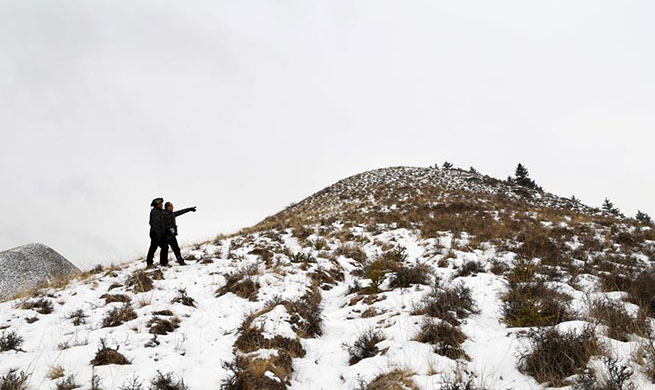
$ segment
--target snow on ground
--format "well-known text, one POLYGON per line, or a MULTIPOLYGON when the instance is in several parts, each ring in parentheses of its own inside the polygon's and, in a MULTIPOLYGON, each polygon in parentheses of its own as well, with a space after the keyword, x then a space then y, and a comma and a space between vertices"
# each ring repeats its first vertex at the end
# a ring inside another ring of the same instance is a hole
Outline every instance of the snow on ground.
MULTIPOLYGON (((128 263, 71 283, 61 290, 44 290, 42 298, 54 303, 54 311, 48 315, 20 308, 22 300, 0 303, 0 326, 5 332, 14 331, 25 340, 20 350, 0 352, 0 374, 15 368, 30 373, 30 389, 52 389, 57 381, 47 378, 53 367, 61 366, 66 376, 72 374, 87 387, 93 372, 91 364, 101 340, 127 357, 132 364, 95 367, 105 389, 117 389, 135 375, 147 383, 158 371, 172 372, 192 389, 218 389, 230 374, 221 364, 233 360, 240 325, 247 314, 263 309, 267 302, 299 299, 310 285, 310 273, 322 270, 343 271, 343 281, 336 278, 321 289, 323 333, 320 337, 299 339, 307 354, 293 360, 293 372, 288 389, 352 389, 396 368, 409 371, 417 387, 424 390, 438 389, 458 373, 489 389, 542 389, 534 379, 518 371, 518 353, 526 347, 517 329, 510 329, 501 321, 500 296, 505 290, 505 279, 487 271, 459 278, 454 270, 470 260, 488 266, 491 257, 510 265, 513 253, 496 254, 495 249, 466 251, 452 250, 453 236, 445 231, 439 239, 420 239, 414 232, 404 229, 394 229, 375 235, 364 230, 353 229, 370 261, 385 250, 382 245, 405 249, 407 265, 423 264, 447 286, 461 283, 470 289, 478 312, 462 320, 461 329, 467 337, 462 349, 471 359, 453 359, 436 354, 430 345, 414 341, 424 316, 412 314, 423 297, 430 292, 429 284, 390 289, 388 276, 381 285, 381 290, 368 304, 349 291, 356 278, 365 286, 371 282, 355 275, 360 263, 339 253, 339 238, 327 238, 325 247, 320 249, 301 243, 288 231, 277 236, 258 233, 230 238, 185 249, 185 255, 194 258, 187 266, 163 268, 163 279, 154 281, 154 289, 137 293, 126 284, 130 276, 145 267, 142 261, 128 263), (350 366, 345 345, 353 343, 361 333, 371 328, 381 332, 384 339, 378 345, 380 353, 350 366), (103 327, 103 319, 109 311, 124 304, 118 302, 106 304, 102 296, 107 293, 127 295, 138 317, 116 327, 103 327), (232 273, 248 270, 261 287, 252 301, 230 292, 217 296, 217 291, 225 286, 232 273), (149 334, 148 322, 161 310, 171 310, 180 320, 179 327, 167 335, 149 334), (172 302, 181 288, 195 301, 195 307, 172 302), (87 317, 85 323, 76 327, 68 317, 80 308, 87 317), (261 256, 252 252, 258 248, 269 248, 273 254, 267 265, 261 256), (310 260, 293 261, 291 257, 302 250, 310 260), (454 254, 448 263, 439 262, 454 254)), ((295 339, 289 313, 281 303, 253 320, 253 324, 261 326, 267 339, 279 335, 295 339)), ((629 358, 634 344, 614 342, 622 357, 629 358)), ((637 373, 639 389, 655 388, 637 373)), ((579 303, 585 295, 571 289, 579 303)))

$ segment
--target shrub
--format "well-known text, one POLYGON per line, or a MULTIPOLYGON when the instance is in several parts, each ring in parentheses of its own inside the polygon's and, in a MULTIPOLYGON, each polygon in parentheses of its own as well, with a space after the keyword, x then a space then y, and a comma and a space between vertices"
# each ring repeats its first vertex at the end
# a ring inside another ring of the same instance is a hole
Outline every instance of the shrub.
POLYGON ((149 390, 189 390, 189 387, 185 385, 183 380, 181 379, 178 380, 174 378, 173 373, 171 372, 164 374, 158 370, 156 375, 151 381, 149 388, 149 390))
POLYGON ((372 329, 368 329, 360 335, 352 345, 345 345, 347 351, 349 355, 349 364, 353 365, 364 359, 372 357, 378 354, 381 351, 377 348, 377 344, 383 341, 384 339, 381 333, 372 329))
POLYGON ((582 373, 592 356, 600 354, 602 349, 593 328, 588 327, 579 332, 573 331, 561 332, 553 328, 543 328, 531 331, 528 336, 532 348, 520 354, 519 359, 519 369, 524 373, 533 377, 540 383, 549 382, 551 386, 559 387, 565 385, 565 379, 572 375, 582 373))
POLYGON ((2 335, 0 335, 0 352, 3 352, 11 350, 18 351, 22 351, 20 347, 22 346, 24 339, 20 336, 14 331, 10 330, 11 331, 3 331, 2 335))
POLYGON ((365 390, 418 390, 418 388, 412 380, 412 373, 398 369, 397 369, 385 374, 381 374, 366 385, 365 390))
POLYGON ((573 386, 573 390, 635 390, 635 386, 630 379, 635 372, 627 365, 623 364, 619 365, 618 360, 607 357, 603 357, 602 359, 606 372, 605 378, 599 382, 594 370, 590 369, 585 370, 584 373, 577 378, 573 386))
POLYGON ((132 299, 128 296, 123 294, 103 294, 100 298, 105 300, 106 304, 118 302, 121 303, 130 303, 132 299))
POLYGON ((173 331, 179 327, 180 320, 176 316, 171 320, 166 319, 158 317, 154 317, 149 321, 147 325, 150 329, 149 328, 149 333, 159 335, 165 335, 173 331))
POLYGON ((216 290, 216 297, 221 296, 229 292, 231 292, 240 297, 246 299, 253 301, 256 301, 258 292, 260 287, 259 283, 251 277, 256 274, 256 269, 245 269, 229 275, 228 274, 225 286, 222 287, 216 290))
POLYGON ((100 344, 96 353, 95 357, 89 362, 93 366, 99 366, 115 364, 118 365, 127 365, 131 363, 125 356, 118 352, 119 347, 118 346, 114 349, 107 346, 105 339, 101 339, 100 344))
POLYGON ((482 267, 480 263, 476 261, 470 261, 463 264, 463 265, 456 275, 456 277, 465 277, 474 274, 481 273, 485 272, 484 267, 482 267))
POLYGON ((128 277, 127 282, 127 286, 132 288, 137 293, 145 292, 149 291, 153 289, 153 280, 145 271, 141 270, 137 270, 128 277))
POLYGON ((133 377, 128 380, 122 385, 121 384, 120 390, 143 390, 143 383, 139 378, 138 376, 134 375, 133 377))
POLYGON ((137 318, 137 314, 136 313, 129 304, 125 304, 119 307, 115 307, 103 317, 102 327, 114 327, 119 326, 126 322, 130 321, 137 318))
POLYGON ((78 326, 86 323, 86 318, 89 318, 88 317, 82 309, 79 309, 73 312, 72 312, 67 315, 67 319, 72 320, 72 322, 74 326, 78 326))
POLYGON ((27 390, 27 382, 29 375, 23 371, 18 372, 17 370, 11 369, 4 375, 0 377, 0 390, 27 390))
POLYGON ((414 284, 427 284, 428 280, 429 268, 425 265, 419 264, 411 267, 407 267, 402 264, 392 276, 391 276, 389 284, 391 288, 395 288, 399 287, 406 288, 414 284))
POLYGON ((461 320, 476 312, 475 304, 471 295, 471 290, 463 285, 460 284, 448 289, 442 289, 435 287, 431 293, 423 298, 417 309, 414 310, 413 314, 426 315, 430 317, 436 317, 448 322, 453 325, 459 325, 461 320))
POLYGON ((263 365, 257 365, 253 364, 252 360, 242 356, 238 356, 231 362, 223 362, 222 367, 230 373, 227 379, 221 386, 221 390, 254 390, 258 389, 277 390, 285 390, 287 387, 280 381, 270 378, 266 374, 270 367, 263 365), (262 372, 262 366, 266 371, 262 372))
POLYGON ((538 280, 530 283, 510 283, 508 290, 502 297, 503 303, 501 309, 503 316, 503 321, 511 327, 522 327, 555 325, 561 322, 569 320, 573 318, 569 305, 570 297, 547 287, 542 280, 538 280))
POLYGON ((601 323, 607 327, 607 336, 620 341, 629 341, 629 335, 634 333, 642 336, 647 333, 648 324, 646 319, 643 315, 635 318, 628 313, 623 303, 606 298, 599 298, 591 302, 588 315, 597 322, 601 323))
POLYGON ((186 290, 187 289, 178 289, 178 295, 170 302, 173 303, 181 303, 181 304, 186 306, 195 307, 195 300, 187 295, 186 290))
POLYGON ((43 298, 39 298, 41 299, 23 302, 20 307, 26 310, 34 310, 41 314, 48 314, 53 313, 54 307, 51 301, 43 298))
POLYGON ((630 295, 630 301, 638 305, 647 315, 652 317, 655 316, 655 271, 650 268, 637 274, 633 279, 631 283, 629 283, 627 291, 630 295))
POLYGON ((304 294, 301 298, 295 301, 285 303, 285 307, 290 314, 290 321, 295 332, 301 337, 308 337, 312 338, 322 335, 323 331, 323 318, 321 306, 322 297, 320 291, 315 284, 311 289, 304 294))
POLYGON ((76 378, 75 375, 70 375, 65 378, 62 379, 56 383, 56 385, 55 389, 58 390, 71 390, 82 387, 81 386, 81 385, 76 382, 76 378))
POLYGON ((58 365, 52 365, 48 371, 47 376, 47 377, 52 380, 60 378, 64 376, 65 372, 64 368, 62 366, 58 365))
POLYGON ((426 319, 422 324, 419 334, 416 337, 416 341, 433 345, 435 353, 442 355, 454 360, 460 358, 465 358, 469 358, 461 348, 461 344, 466 340, 466 336, 456 327, 446 322, 442 322, 436 323, 432 320, 426 319))
POLYGON ((341 255, 345 257, 350 258, 361 264, 365 263, 367 259, 366 253, 358 246, 351 244, 344 244, 339 247, 336 252, 337 255, 341 255))

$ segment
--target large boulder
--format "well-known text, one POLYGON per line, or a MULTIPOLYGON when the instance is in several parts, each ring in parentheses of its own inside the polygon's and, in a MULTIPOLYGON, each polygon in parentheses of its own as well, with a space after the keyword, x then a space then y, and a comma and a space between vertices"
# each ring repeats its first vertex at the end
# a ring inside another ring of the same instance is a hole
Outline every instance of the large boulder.
POLYGON ((25 245, 0 252, 0 300, 11 298, 22 291, 34 288, 59 278, 66 278, 80 272, 78 268, 58 253, 46 245, 36 243, 25 245))

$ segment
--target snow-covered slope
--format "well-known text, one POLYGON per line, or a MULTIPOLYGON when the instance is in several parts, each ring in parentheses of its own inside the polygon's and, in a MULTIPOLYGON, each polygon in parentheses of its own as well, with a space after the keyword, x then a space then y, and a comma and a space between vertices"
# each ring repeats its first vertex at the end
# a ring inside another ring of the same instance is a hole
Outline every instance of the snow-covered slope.
POLYGON ((86 273, 63 288, 46 288, 36 296, 0 304, 1 346, 14 339, 14 348, 0 353, 0 376, 12 368, 29 373, 29 388, 50 389, 70 377, 88 389, 95 373, 104 389, 118 389, 135 380, 148 389, 151 380, 170 372, 192 389, 538 389, 607 380, 603 376, 622 368, 631 373, 623 382, 651 390, 655 358, 651 332, 655 275, 649 263, 655 258, 655 236, 652 225, 611 217, 574 202, 462 171, 413 168, 389 168, 351 177, 240 233, 184 249, 189 266, 144 271, 143 260, 86 273))
POLYGON ((58 278, 67 278, 81 271, 58 253, 46 245, 35 243, 25 245, 4 251, 0 252, 0 300, 8 298, 13 296, 21 291, 38 287, 42 283, 46 283, 58 278))

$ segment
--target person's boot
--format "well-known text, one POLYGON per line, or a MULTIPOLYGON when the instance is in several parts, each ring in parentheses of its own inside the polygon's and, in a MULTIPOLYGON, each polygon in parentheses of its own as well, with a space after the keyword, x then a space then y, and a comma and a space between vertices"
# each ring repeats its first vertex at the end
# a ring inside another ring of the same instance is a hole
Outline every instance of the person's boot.
POLYGON ((182 266, 187 265, 185 261, 183 261, 185 260, 181 258, 177 260, 178 264, 182 266))
POLYGON ((152 263, 148 263, 147 262, 146 269, 150 269, 154 268, 154 264, 152 263))

